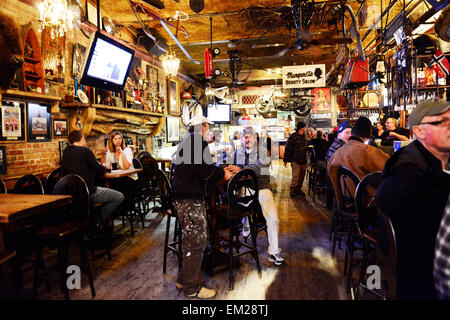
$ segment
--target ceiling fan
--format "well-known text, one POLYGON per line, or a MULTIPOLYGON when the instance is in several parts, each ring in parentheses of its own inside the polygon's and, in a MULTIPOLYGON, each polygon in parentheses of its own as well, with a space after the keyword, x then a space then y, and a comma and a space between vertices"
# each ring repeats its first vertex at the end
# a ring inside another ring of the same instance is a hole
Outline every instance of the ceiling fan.
POLYGON ((307 0, 291 0, 291 11, 293 18, 296 31, 296 41, 292 44, 282 49, 273 56, 278 57, 283 57, 289 50, 296 49, 301 51, 309 48, 315 45, 324 45, 347 44, 352 43, 352 38, 329 38, 315 39, 312 33, 308 31, 313 17, 315 13, 315 6, 314 2, 307 2, 307 0))

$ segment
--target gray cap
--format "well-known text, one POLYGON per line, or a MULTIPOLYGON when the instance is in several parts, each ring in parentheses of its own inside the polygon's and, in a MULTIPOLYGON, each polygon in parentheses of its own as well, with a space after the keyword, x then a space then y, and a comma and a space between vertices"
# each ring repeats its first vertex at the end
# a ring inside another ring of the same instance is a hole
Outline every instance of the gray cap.
POLYGON ((211 121, 205 117, 200 115, 197 115, 190 119, 189 124, 189 126, 202 125, 200 124, 207 123, 211 125, 215 123, 211 121))
POLYGON ((450 101, 446 101, 436 98, 428 99, 420 102, 412 112, 409 118, 408 125, 409 128, 412 129, 412 127, 420 124, 424 117, 429 116, 433 116, 441 114, 448 110, 450 107, 450 101))

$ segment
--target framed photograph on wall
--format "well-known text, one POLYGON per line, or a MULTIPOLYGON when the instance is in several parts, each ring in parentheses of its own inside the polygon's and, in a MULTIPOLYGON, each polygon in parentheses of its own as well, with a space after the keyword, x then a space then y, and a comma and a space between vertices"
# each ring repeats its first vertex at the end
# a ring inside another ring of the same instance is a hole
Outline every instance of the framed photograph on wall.
POLYGON ((315 88, 311 90, 314 97, 312 103, 312 107, 311 111, 316 112, 327 111, 328 113, 331 109, 331 92, 330 88, 315 88))
POLYGON ((69 144, 68 141, 60 141, 59 144, 59 152, 60 164, 62 160, 63 153, 65 149, 69 144))
POLYGON ((61 137, 68 136, 68 123, 67 119, 53 119, 53 137, 61 137))
POLYGON ((4 146, 0 146, 0 174, 4 175, 7 173, 6 158, 6 147, 4 146))
POLYGON ((180 138, 180 129, 179 118, 173 117, 168 117, 166 118, 167 134, 167 142, 178 142, 180 138))
POLYGON ((27 102, 27 126, 28 142, 34 142, 51 141, 51 119, 49 110, 50 106, 46 104, 34 102, 27 102))
POLYGON ((0 124, 1 128, 0 133, 0 141, 7 143, 9 142, 14 143, 26 140, 25 119, 25 102, 21 101, 9 100, 2 100, 0 114, 0 124))
POLYGON ((168 88, 168 114, 171 115, 179 115, 179 113, 177 103, 177 85, 176 81, 169 79, 168 88))

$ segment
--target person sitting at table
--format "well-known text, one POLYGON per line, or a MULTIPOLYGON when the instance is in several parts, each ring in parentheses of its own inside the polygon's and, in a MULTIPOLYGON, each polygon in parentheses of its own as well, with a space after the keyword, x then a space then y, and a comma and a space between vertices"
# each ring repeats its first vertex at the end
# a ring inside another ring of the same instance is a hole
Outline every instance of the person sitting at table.
MULTIPOLYGON (((253 127, 246 127, 242 133, 242 138, 244 149, 237 150, 234 155, 234 164, 244 169, 248 168, 253 170, 256 174, 258 179, 259 195, 259 200, 264 218, 266 219, 267 228, 269 261, 278 266, 284 264, 286 260, 280 255, 281 250, 278 246, 279 222, 277 210, 272 192, 270 188, 270 158, 267 153, 267 149, 261 144, 257 145, 257 138, 253 127)), ((250 235, 250 227, 247 219, 244 218, 243 236, 246 238, 250 235)))
POLYGON ((124 196, 121 192, 108 188, 101 187, 95 185, 96 178, 103 176, 107 169, 97 161, 92 151, 87 146, 85 138, 81 130, 73 130, 68 136, 69 146, 64 150, 61 165, 64 175, 72 174, 76 174, 83 178, 87 185, 89 190, 89 200, 93 203, 101 203, 105 204, 101 207, 100 212, 101 217, 104 221, 108 219, 121 204, 124 200, 124 196))
POLYGON ((399 127, 398 122, 398 120, 394 118, 388 118, 385 125, 386 125, 386 131, 384 131, 381 135, 381 145, 386 146, 393 146, 394 141, 408 141, 410 137, 410 134, 408 129, 399 127))
POLYGON ((223 179, 227 181, 240 169, 234 166, 229 166, 223 169, 218 167, 213 164, 207 142, 209 135, 209 125, 214 123, 203 116, 194 116, 189 123, 188 133, 178 147, 173 162, 175 166, 172 183, 172 195, 174 204, 182 229, 182 267, 178 275, 177 287, 182 287, 183 294, 187 297, 205 299, 214 298, 217 290, 207 288, 202 285, 201 269, 203 257, 207 242, 207 234, 208 226, 206 214, 207 210, 204 188, 206 181, 215 183, 223 179))
MULTIPOLYGON (((124 140, 122 134, 117 131, 111 133, 108 140, 106 153, 102 159, 102 163, 105 163, 106 168, 111 168, 114 163, 117 165, 117 169, 124 170, 131 170, 135 169, 133 165, 133 152, 131 148, 125 146, 124 140)), ((133 196, 137 186, 136 182, 138 178, 137 172, 124 177, 109 180, 111 188, 123 193, 125 197, 124 208, 123 206, 122 211, 128 210, 132 206, 133 196)))

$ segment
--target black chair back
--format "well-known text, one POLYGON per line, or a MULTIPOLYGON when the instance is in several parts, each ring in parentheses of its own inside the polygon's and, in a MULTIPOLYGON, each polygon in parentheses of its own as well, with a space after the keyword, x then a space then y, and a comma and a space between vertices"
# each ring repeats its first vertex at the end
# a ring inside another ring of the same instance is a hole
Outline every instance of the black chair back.
POLYGON ((359 229, 360 233, 364 230, 375 227, 376 223, 376 202, 375 198, 377 189, 382 179, 382 171, 376 171, 368 174, 362 178, 356 189, 355 196, 355 204, 357 215, 357 225, 359 229))
POLYGON ((56 184, 53 190, 53 194, 58 195, 71 195, 73 199, 72 203, 68 206, 67 206, 62 218, 63 221, 86 221, 90 218, 89 205, 89 191, 87 186, 84 180, 79 176, 74 174, 70 174, 61 178, 56 184))
POLYGON ((62 167, 59 167, 51 172, 47 177, 44 183, 44 190, 46 194, 52 194, 54 186, 55 186, 59 179, 61 179, 63 175, 63 172, 62 167))
POLYGON ((6 194, 7 192, 7 190, 6 185, 2 179, 0 179, 0 193, 2 193, 6 194))
POLYGON ((244 169, 236 173, 228 183, 227 190, 228 206, 227 219, 231 220, 240 218, 257 213, 259 209, 259 204, 258 200, 259 190, 256 173, 250 169, 244 169))
POLYGON ((157 176, 157 183, 160 199, 161 205, 163 209, 166 213, 169 209, 174 215, 176 211, 173 204, 171 192, 171 184, 168 177, 167 176, 161 169, 158 169, 157 176))
POLYGON ((137 155, 137 159, 139 160, 144 156, 150 156, 152 155, 148 152, 146 151, 142 151, 137 155))
POLYGON ((377 254, 377 264, 381 270, 381 279, 385 289, 385 298, 389 300, 395 300, 397 297, 397 251, 396 234, 390 219, 378 206, 377 208, 377 254))
POLYGON ((139 160, 141 163, 143 170, 143 176, 144 178, 150 181, 155 181, 157 177, 158 173, 158 164, 156 160, 150 155, 143 155, 139 160))
POLYGON ((19 194, 44 194, 44 189, 42 183, 39 178, 35 176, 30 174, 31 175, 26 175, 19 179, 16 183, 12 192, 12 193, 19 194))
POLYGON ((338 178, 337 203, 340 212, 344 214, 353 214, 356 212, 355 203, 355 192, 356 188, 360 181, 357 175, 349 169, 345 167, 340 167, 337 174, 338 178))

